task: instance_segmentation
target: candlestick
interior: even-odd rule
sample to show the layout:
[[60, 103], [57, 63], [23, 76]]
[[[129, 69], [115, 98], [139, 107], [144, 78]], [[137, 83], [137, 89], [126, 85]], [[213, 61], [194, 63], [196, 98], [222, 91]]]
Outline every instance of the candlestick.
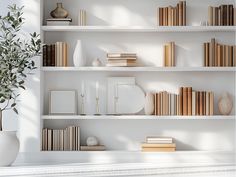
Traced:
[[99, 82], [97, 80], [96, 85], [96, 98], [99, 98]]
[[81, 95], [80, 93], [81, 99], [81, 115], [84, 115], [85, 113], [84, 108], [84, 104], [85, 90], [85, 86], [84, 81], [82, 81], [81, 88]]

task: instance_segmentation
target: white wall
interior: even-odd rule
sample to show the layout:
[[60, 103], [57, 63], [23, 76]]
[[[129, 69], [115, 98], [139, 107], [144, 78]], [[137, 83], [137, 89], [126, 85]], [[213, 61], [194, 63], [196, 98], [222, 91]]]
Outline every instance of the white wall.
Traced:
[[[19, 114], [18, 116], [12, 111], [5, 112], [3, 116], [5, 121], [3, 122], [5, 130], [18, 130], [18, 134], [20, 141], [20, 152], [30, 152], [39, 151], [39, 141], [40, 135], [39, 131], [40, 119], [39, 105], [40, 97], [40, 73], [38, 68], [33, 76], [29, 76], [27, 80], [26, 85], [27, 91], [21, 91], [20, 101], [18, 106]], [[2, 15], [6, 14], [8, 10], [7, 6], [14, 3], [20, 6], [25, 6], [24, 11], [24, 18], [26, 19], [22, 33], [31, 32], [29, 33], [35, 32], [40, 33], [40, 0], [4, 0], [0, 2], [0, 14]], [[39, 65], [39, 56], [36, 59], [38, 67]]]

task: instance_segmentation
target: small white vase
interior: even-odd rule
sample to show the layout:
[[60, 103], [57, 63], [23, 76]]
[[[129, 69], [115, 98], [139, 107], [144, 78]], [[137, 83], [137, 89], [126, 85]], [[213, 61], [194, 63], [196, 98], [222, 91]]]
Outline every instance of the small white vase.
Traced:
[[220, 97], [218, 101], [218, 107], [220, 114], [225, 115], [229, 115], [231, 113], [233, 106], [233, 101], [229, 93], [228, 92], [224, 92]]
[[16, 131], [0, 131], [0, 166], [8, 166], [12, 164], [15, 160], [19, 151], [19, 141], [16, 135]]
[[93, 59], [92, 66], [97, 67], [102, 66], [102, 63], [100, 59], [98, 58], [94, 60]]
[[80, 67], [85, 66], [86, 62], [85, 57], [83, 51], [82, 44], [81, 40], [77, 40], [77, 43], [74, 51], [73, 58], [73, 62], [75, 67]]
[[146, 116], [147, 115], [152, 115], [154, 111], [154, 95], [151, 93], [147, 93], [145, 99], [145, 108], [144, 108]]
[[87, 146], [95, 146], [99, 144], [98, 139], [96, 137], [92, 136], [93, 137], [88, 137], [86, 141]]

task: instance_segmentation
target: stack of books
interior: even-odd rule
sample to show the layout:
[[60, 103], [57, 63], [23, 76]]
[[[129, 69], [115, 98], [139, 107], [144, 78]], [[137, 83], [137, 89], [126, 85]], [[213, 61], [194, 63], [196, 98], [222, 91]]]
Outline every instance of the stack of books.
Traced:
[[160, 7], [159, 10], [159, 26], [186, 26], [186, 1], [180, 1], [177, 5], [176, 7], [169, 6], [167, 7]]
[[97, 145], [95, 146], [81, 146], [80, 149], [82, 151], [105, 151], [106, 149], [104, 145]]
[[80, 149], [80, 128], [75, 126], [70, 126], [65, 129], [56, 130], [54, 129], [50, 129], [46, 128], [42, 130], [42, 150], [45, 151], [79, 151]]
[[68, 18], [50, 18], [52, 19], [47, 19], [46, 22], [47, 22], [47, 26], [69, 26], [72, 21], [72, 19]]
[[154, 110], [154, 115], [162, 116], [163, 115], [182, 115], [187, 116], [196, 115], [200, 116], [207, 115], [213, 115], [214, 113], [214, 94], [211, 90], [210, 92], [204, 91], [198, 91], [192, 90], [192, 87], [180, 87], [180, 89], [179, 94], [174, 94], [166, 92], [168, 91], [163, 91], [153, 94], [155, 95], [154, 100], [155, 109]]
[[218, 44], [214, 38], [210, 40], [212, 41], [204, 43], [204, 66], [207, 67], [231, 67], [236, 66], [236, 46], [230, 45]]
[[165, 45], [164, 46], [164, 66], [167, 67], [171, 67], [175, 66], [175, 42], [170, 42]]
[[224, 4], [225, 5], [220, 5], [219, 7], [215, 7], [209, 6], [208, 9], [208, 24], [211, 26], [232, 26], [236, 25], [235, 20], [236, 12], [234, 11], [236, 11], [233, 5], [233, 4], [228, 5]]
[[67, 43], [63, 42], [56, 42], [55, 44], [47, 45], [43, 45], [43, 66], [52, 66], [63, 67], [68, 66], [68, 47]]
[[113, 67], [132, 67], [137, 66], [137, 62], [136, 64], [137, 59], [137, 55], [133, 53], [108, 53], [107, 56], [107, 62], [106, 66]]
[[173, 138], [167, 137], [157, 137], [153, 136], [155, 137], [148, 137], [146, 138], [146, 142], [141, 144], [142, 148], [142, 151], [145, 152], [172, 152], [176, 150], [176, 145], [177, 144], [173, 143]]

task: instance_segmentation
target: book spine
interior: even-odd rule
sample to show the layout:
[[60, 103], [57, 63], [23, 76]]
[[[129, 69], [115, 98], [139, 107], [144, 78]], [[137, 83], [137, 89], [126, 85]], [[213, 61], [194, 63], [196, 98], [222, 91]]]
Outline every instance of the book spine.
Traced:
[[191, 116], [192, 114], [192, 87], [188, 87], [187, 90], [188, 94], [187, 98], [188, 98], [187, 104], [188, 110], [188, 114], [186, 115]]
[[183, 26], [183, 1], [180, 1], [179, 8], [179, 26]]
[[183, 115], [186, 116], [188, 115], [188, 89], [189, 88], [185, 87], [183, 89]]
[[211, 26], [213, 26], [213, 8], [214, 7], [210, 6], [208, 8], [208, 24]]
[[43, 66], [47, 66], [47, 45], [43, 45]]
[[55, 66], [56, 65], [55, 60], [56, 60], [55, 53], [55, 44], [51, 45], [52, 46], [51, 50], [52, 49], [51, 53], [52, 55], [51, 66]]
[[51, 45], [47, 45], [47, 66], [51, 66], [52, 55], [50, 54], [52, 54], [51, 49]]
[[163, 8], [159, 8], [159, 26], [163, 26]]
[[180, 87], [179, 96], [179, 114], [182, 115], [183, 115], [183, 87]]

